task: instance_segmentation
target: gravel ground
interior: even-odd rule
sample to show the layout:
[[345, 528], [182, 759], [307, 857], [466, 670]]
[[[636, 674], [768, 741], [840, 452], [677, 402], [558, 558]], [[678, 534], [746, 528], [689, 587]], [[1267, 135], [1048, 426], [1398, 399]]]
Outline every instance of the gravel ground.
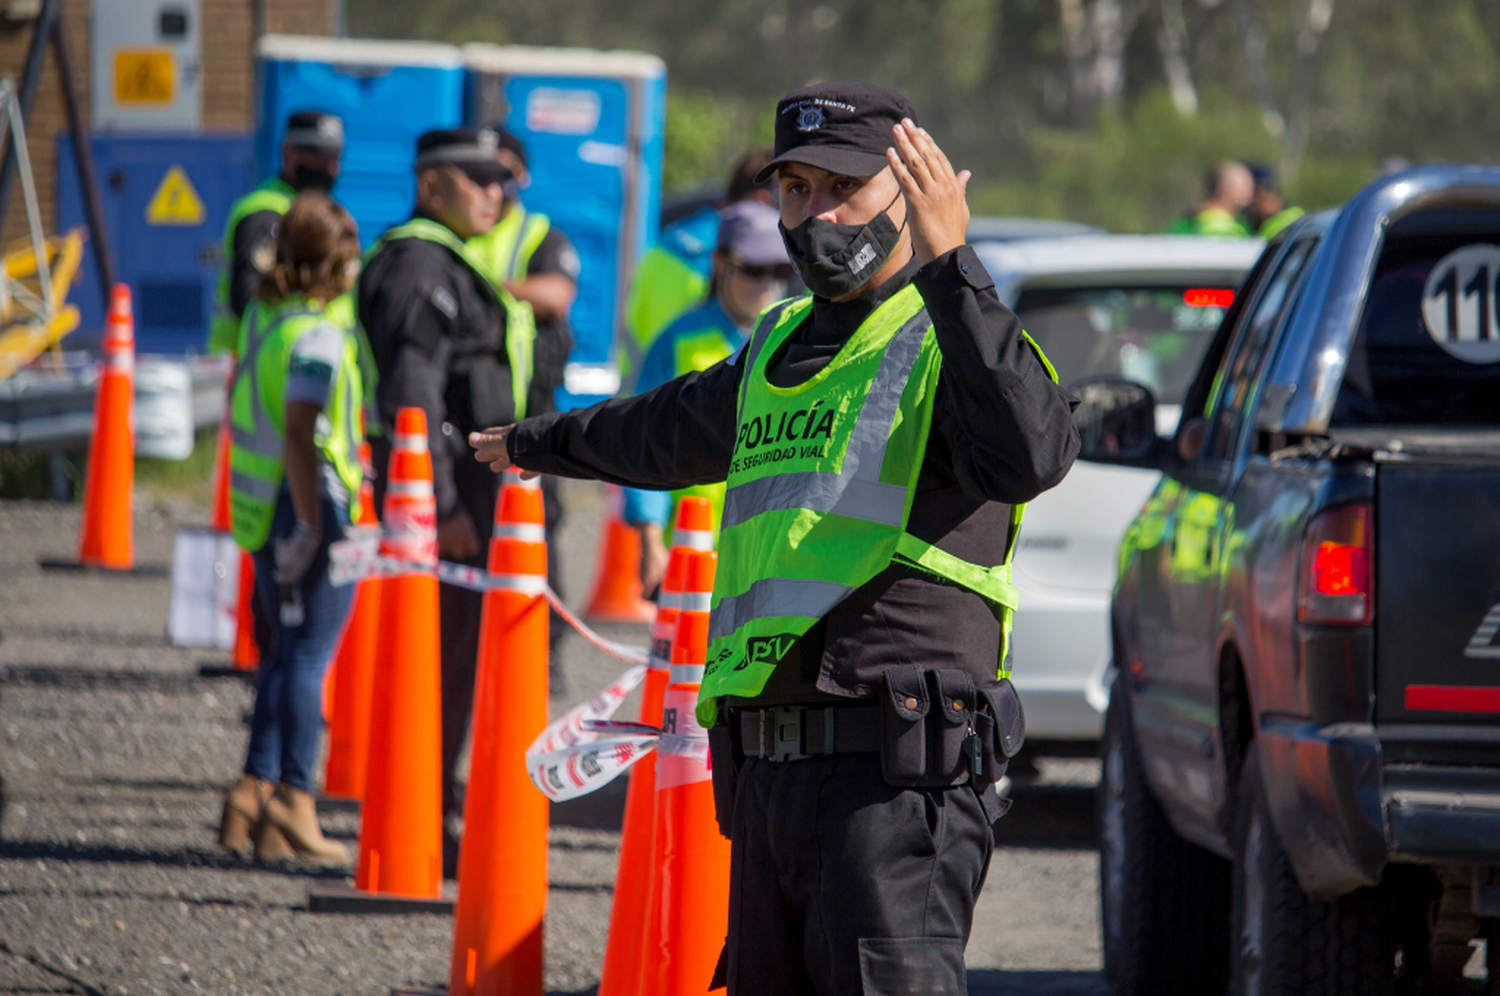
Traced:
[[[69, 558], [75, 549], [79, 509], [50, 503], [0, 502], [0, 865], [0, 993], [195, 994], [384, 994], [392, 987], [440, 987], [446, 981], [452, 920], [436, 915], [319, 916], [306, 911], [306, 889], [316, 876], [293, 869], [272, 870], [220, 855], [213, 842], [221, 794], [242, 763], [251, 690], [238, 681], [200, 679], [196, 667], [223, 654], [171, 647], [164, 640], [170, 582], [158, 575], [108, 576], [37, 568], [37, 557]], [[1015, 806], [999, 827], [1000, 839], [969, 950], [971, 993], [991, 996], [1102, 996], [1091, 824], [1093, 762], [1041, 759], [1038, 775], [1017, 785]], [[554, 808], [549, 869], [552, 887], [547, 918], [547, 987], [552, 994], [593, 993], [606, 934], [624, 781], [594, 796]], [[589, 586], [603, 490], [570, 482], [564, 494], [570, 516], [564, 528], [565, 592], [576, 604]], [[137, 498], [136, 558], [144, 565], [168, 563], [174, 529], [205, 523], [203, 508]], [[552, 705], [559, 712], [595, 693], [620, 667], [576, 637], [561, 652], [571, 688]], [[324, 830], [353, 844], [359, 830], [355, 815], [325, 811]], [[640, 627], [613, 627], [606, 636], [643, 643]]]

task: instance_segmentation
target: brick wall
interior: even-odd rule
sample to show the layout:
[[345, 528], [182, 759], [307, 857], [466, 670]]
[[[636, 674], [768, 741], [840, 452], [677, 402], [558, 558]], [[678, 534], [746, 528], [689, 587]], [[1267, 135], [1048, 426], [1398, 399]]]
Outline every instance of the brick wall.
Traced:
[[[253, 126], [253, 0], [202, 0], [203, 105], [201, 118], [206, 131], [245, 131]], [[50, 233], [55, 225], [56, 136], [68, 126], [60, 76], [50, 48], [32, 112], [27, 124], [27, 139], [45, 227]], [[336, 0], [265, 0], [268, 32], [321, 35], [330, 34], [334, 24]], [[61, 0], [63, 20], [74, 62], [77, 88], [86, 121], [89, 113], [91, 53], [89, 31], [91, 0]], [[0, 18], [0, 75], [11, 75], [19, 86], [33, 32], [33, 22], [15, 25]], [[17, 180], [0, 234], [0, 245], [8, 245], [27, 234], [20, 184]]]

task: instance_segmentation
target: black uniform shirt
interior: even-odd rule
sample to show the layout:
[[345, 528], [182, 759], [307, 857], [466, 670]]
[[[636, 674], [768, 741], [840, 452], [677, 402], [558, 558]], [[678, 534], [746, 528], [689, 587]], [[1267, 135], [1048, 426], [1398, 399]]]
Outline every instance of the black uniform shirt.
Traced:
[[270, 210], [262, 210], [246, 215], [237, 223], [231, 239], [232, 257], [230, 261], [229, 306], [236, 317], [242, 317], [247, 306], [257, 293], [262, 280], [274, 265], [276, 237], [283, 214]]
[[[815, 298], [813, 312], [767, 369], [773, 384], [801, 383], [824, 367], [869, 313], [908, 282], [915, 283], [932, 321], [943, 358], [931, 432], [907, 526], [914, 535], [968, 561], [990, 565], [1003, 560], [1012, 503], [1028, 501], [1063, 479], [1080, 446], [1070, 415], [1077, 400], [1051, 381], [973, 250], [965, 245], [919, 269], [914, 264], [868, 296], [841, 304]], [[873, 697], [883, 670], [892, 665], [963, 667], [982, 683], [992, 683], [998, 663], [999, 623], [988, 603], [977, 595], [894, 563], [839, 604], [799, 641], [795, 657], [783, 658], [757, 702], [813, 701], [829, 697]], [[690, 373], [640, 395], [607, 401], [584, 410], [526, 420], [509, 438], [510, 457], [521, 467], [565, 476], [592, 477], [631, 487], [668, 488], [725, 480], [737, 432], [737, 392], [743, 364], [733, 357], [702, 372]]]
[[[528, 397], [527, 412], [532, 415], [555, 411], [554, 397], [557, 388], [563, 383], [565, 367], [575, 342], [570, 326], [566, 318], [537, 321], [537, 336], [534, 349], [534, 369]], [[576, 284], [580, 273], [579, 257], [567, 235], [553, 224], [527, 262], [527, 276], [554, 274], [565, 276]]]
[[504, 345], [504, 313], [492, 285], [446, 247], [424, 238], [404, 238], [390, 242], [364, 266], [357, 287], [358, 317], [368, 336], [379, 378], [375, 400], [386, 432], [392, 433], [398, 408], [416, 406], [427, 412], [438, 518], [447, 519], [460, 503], [453, 468], [455, 458], [468, 459], [467, 433], [475, 429], [513, 421], [515, 412], [509, 367]]

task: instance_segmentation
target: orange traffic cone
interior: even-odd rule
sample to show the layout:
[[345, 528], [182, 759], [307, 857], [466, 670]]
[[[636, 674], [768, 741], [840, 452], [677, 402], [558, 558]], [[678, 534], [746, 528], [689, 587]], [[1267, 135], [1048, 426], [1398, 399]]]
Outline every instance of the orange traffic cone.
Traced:
[[508, 473], [497, 506], [487, 569], [507, 582], [485, 595], [477, 671], [470, 781], [466, 792], [464, 830], [459, 857], [459, 889], [448, 996], [541, 996], [543, 989], [543, 921], [546, 908], [549, 801], [530, 784], [523, 759], [528, 746], [541, 734], [548, 721], [548, 605], [543, 596], [547, 568], [542, 497], [538, 484]]
[[710, 551], [694, 551], [687, 560], [682, 607], [672, 653], [671, 682], [665, 694], [657, 770], [654, 909], [650, 920], [656, 936], [648, 939], [640, 992], [652, 996], [682, 996], [707, 992], [728, 928], [730, 844], [719, 832], [715, 816], [706, 731], [696, 722], [695, 707], [707, 657], [710, 600], [717, 555]]
[[634, 529], [625, 524], [619, 514], [623, 496], [618, 488], [612, 487], [605, 518], [598, 570], [586, 613], [589, 618], [601, 621], [650, 623], [654, 620], [655, 606], [644, 600], [640, 578], [640, 538]]
[[[656, 786], [654, 751], [631, 767], [622, 824], [622, 836], [608, 938], [597, 996], [637, 996], [641, 974], [651, 890]], [[712, 547], [712, 511], [708, 499], [688, 497], [680, 503], [673, 547], [663, 581], [653, 630], [639, 722], [660, 727], [664, 694], [668, 684], [672, 642], [675, 634], [687, 561], [705, 533]]]
[[252, 555], [242, 549], [240, 563], [236, 634], [231, 663], [231, 671], [242, 676], [252, 674], [257, 671], [260, 659], [259, 649], [256, 640], [252, 602], [255, 586], [255, 569]]
[[79, 547], [80, 565], [128, 571], [134, 564], [132, 529], [133, 448], [133, 396], [134, 344], [130, 289], [126, 284], [116, 284], [113, 288], [103, 344], [103, 373], [97, 390], [94, 427], [86, 479], [82, 526]]
[[[351, 611], [330, 676], [331, 685], [329, 711], [329, 751], [324, 780], [324, 794], [358, 800], [363, 798], [367, 771], [372, 698], [374, 686], [380, 618], [381, 579], [372, 577], [358, 583]], [[361, 445], [361, 458], [366, 468], [366, 478], [361, 488], [356, 525], [367, 528], [378, 528], [379, 520], [375, 512], [372, 482], [369, 478], [371, 463], [370, 446], [366, 443]]]
[[382, 555], [424, 566], [382, 579], [376, 670], [380, 677], [372, 695], [370, 739], [357, 872], [353, 889], [309, 889], [309, 906], [313, 912], [393, 912], [450, 908], [441, 895], [440, 697], [436, 518], [425, 411], [404, 407], [397, 414], [383, 513]]
[[[232, 445], [232, 434], [229, 405], [227, 399], [218, 427], [213, 485], [213, 497], [210, 529], [227, 534], [232, 531], [230, 485], [230, 476]], [[226, 383], [226, 399], [232, 390], [233, 378], [232, 372]]]

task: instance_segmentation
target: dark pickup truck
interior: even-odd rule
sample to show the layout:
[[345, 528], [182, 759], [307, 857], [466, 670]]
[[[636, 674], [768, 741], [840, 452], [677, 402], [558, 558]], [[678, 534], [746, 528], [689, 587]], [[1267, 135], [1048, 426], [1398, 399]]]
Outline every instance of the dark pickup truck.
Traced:
[[1226, 316], [1185, 403], [1174, 438], [1158, 438], [1150, 389], [1127, 380], [1102, 378], [1076, 384], [1085, 459], [1158, 468], [1163, 479], [1124, 537], [1111, 619], [1114, 667], [1099, 795], [1102, 912], [1106, 973], [1118, 996], [1376, 996], [1388, 993], [1500, 993], [1500, 167], [1422, 166], [1375, 182], [1343, 208], [1308, 217], [1269, 244]]

